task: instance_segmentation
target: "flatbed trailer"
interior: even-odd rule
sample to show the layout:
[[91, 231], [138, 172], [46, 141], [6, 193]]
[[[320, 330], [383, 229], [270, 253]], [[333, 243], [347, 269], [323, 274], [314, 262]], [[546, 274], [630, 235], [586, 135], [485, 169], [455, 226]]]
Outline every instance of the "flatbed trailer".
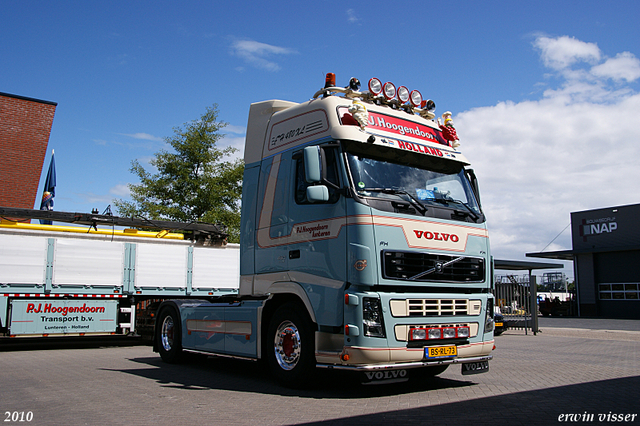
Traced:
[[[153, 335], [154, 315], [158, 304], [167, 299], [212, 297], [237, 294], [239, 277], [239, 245], [226, 244], [226, 234], [214, 225], [120, 218], [115, 216], [5, 208], [0, 208], [0, 299], [0, 332], [6, 337], [36, 337], [140, 334]], [[30, 219], [48, 219], [72, 223], [77, 226], [31, 224]], [[134, 226], [158, 229], [152, 232], [133, 228], [115, 229], [116, 226]]]

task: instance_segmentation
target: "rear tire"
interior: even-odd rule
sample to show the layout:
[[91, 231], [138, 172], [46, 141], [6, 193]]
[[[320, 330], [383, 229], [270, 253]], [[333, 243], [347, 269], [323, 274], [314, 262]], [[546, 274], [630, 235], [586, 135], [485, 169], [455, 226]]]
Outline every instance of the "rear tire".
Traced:
[[181, 342], [181, 327], [179, 315], [174, 307], [166, 306], [160, 313], [156, 329], [156, 338], [159, 353], [163, 361], [169, 363], [178, 363], [182, 358], [183, 354]]
[[278, 382], [284, 386], [296, 388], [309, 383], [315, 371], [316, 362], [315, 357], [315, 337], [312, 323], [306, 312], [297, 303], [286, 303], [277, 309], [271, 319], [265, 344], [268, 364], [271, 372]]

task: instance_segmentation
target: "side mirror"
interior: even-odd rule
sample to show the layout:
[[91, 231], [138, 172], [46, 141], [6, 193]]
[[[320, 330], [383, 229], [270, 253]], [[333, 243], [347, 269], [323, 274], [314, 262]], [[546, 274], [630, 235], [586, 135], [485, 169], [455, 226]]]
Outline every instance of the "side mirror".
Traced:
[[308, 186], [306, 192], [307, 200], [313, 203], [318, 202], [327, 202], [329, 199], [329, 193], [328, 188], [324, 185], [316, 185], [314, 186]]
[[304, 148], [304, 157], [305, 175], [305, 179], [307, 183], [314, 183], [322, 181], [321, 168], [321, 152], [319, 146], [310, 146]]

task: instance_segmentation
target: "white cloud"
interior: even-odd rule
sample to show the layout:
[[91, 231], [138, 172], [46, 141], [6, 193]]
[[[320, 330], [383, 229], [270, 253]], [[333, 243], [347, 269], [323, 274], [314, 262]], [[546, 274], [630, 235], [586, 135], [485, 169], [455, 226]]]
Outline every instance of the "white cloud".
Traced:
[[534, 46], [541, 50], [541, 58], [547, 67], [557, 70], [564, 69], [577, 62], [583, 62], [593, 63], [598, 62], [601, 56], [601, 52], [597, 45], [593, 43], [586, 43], [571, 37], [565, 36], [554, 38], [543, 36], [538, 36], [534, 42]]
[[118, 197], [128, 198], [130, 195], [130, 190], [128, 184], [119, 184], [109, 189], [109, 193]]
[[354, 10], [353, 9], [349, 9], [346, 11], [347, 17], [347, 19], [349, 23], [358, 23], [360, 20], [356, 15]]
[[277, 55], [286, 55], [298, 53], [295, 50], [288, 48], [271, 45], [251, 40], [237, 40], [232, 43], [232, 54], [240, 57], [246, 61], [251, 66], [273, 72], [280, 70], [280, 66], [270, 58]]
[[119, 133], [119, 135], [125, 136], [137, 139], [147, 140], [154, 141], [163, 141], [163, 138], [154, 136], [146, 133], [141, 133], [127, 134]]
[[624, 52], [619, 54], [614, 58], [607, 59], [604, 63], [595, 66], [590, 70], [595, 76], [612, 79], [618, 81], [624, 80], [628, 82], [634, 81], [640, 78], [640, 60], [629, 52]]
[[[640, 168], [635, 164], [640, 155], [640, 127], [636, 124], [640, 109], [640, 95], [620, 82], [639, 79], [640, 67], [634, 55], [626, 52], [603, 62], [584, 72], [566, 73], [578, 61], [596, 61], [603, 57], [595, 45], [566, 37], [551, 39], [542, 36], [533, 44], [546, 47], [541, 50], [541, 59], [561, 77], [561, 88], [547, 90], [542, 99], [517, 102], [505, 102], [464, 112], [454, 118], [465, 155], [471, 160], [480, 180], [483, 206], [487, 214], [494, 254], [498, 258], [523, 259], [525, 253], [540, 251], [568, 225], [571, 212], [640, 202], [640, 188], [634, 183], [640, 181]], [[571, 249], [571, 234], [568, 228], [547, 250]], [[615, 87], [606, 85], [606, 79], [620, 80]]]
[[230, 125], [226, 125], [222, 130], [223, 132], [227, 133], [241, 134], [245, 134], [246, 132], [246, 127], [240, 126]]

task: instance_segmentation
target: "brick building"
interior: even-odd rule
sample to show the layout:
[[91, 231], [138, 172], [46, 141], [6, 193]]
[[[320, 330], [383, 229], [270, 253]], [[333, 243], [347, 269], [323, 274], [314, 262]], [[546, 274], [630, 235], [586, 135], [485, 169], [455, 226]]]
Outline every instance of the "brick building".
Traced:
[[38, 188], [57, 103], [24, 97], [0, 92], [0, 207], [33, 208], [38, 200]]

